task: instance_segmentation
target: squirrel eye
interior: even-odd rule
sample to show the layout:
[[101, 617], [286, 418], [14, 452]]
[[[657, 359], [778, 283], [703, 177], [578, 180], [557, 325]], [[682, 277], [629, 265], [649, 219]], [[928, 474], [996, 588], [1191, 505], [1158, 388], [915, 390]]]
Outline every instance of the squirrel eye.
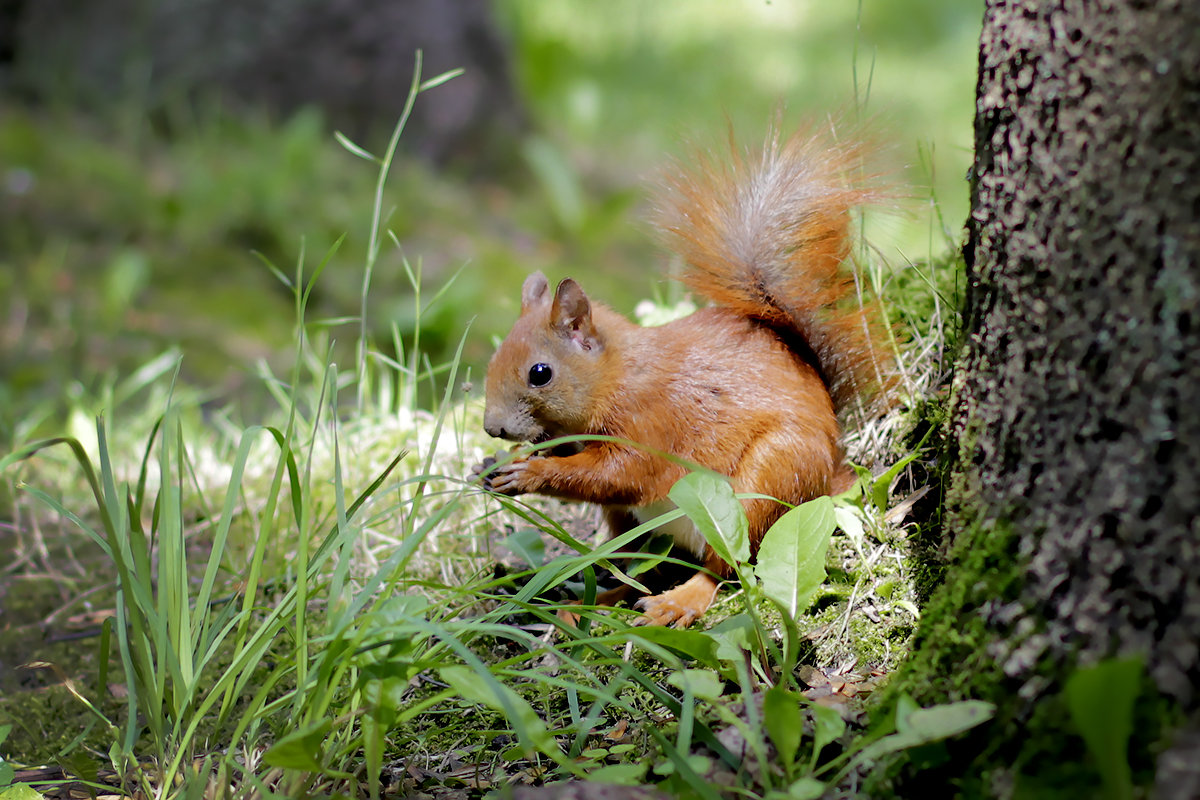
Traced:
[[553, 372], [550, 366], [544, 363], [536, 363], [529, 369], [528, 381], [531, 386], [536, 387], [540, 387], [546, 385], [552, 378]]

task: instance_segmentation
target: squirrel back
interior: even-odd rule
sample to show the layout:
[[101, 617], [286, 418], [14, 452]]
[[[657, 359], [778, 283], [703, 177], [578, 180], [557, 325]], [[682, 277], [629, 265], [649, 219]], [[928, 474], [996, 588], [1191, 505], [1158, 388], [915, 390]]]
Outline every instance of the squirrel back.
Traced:
[[728, 159], [700, 154], [693, 167], [676, 169], [658, 198], [657, 222], [670, 248], [681, 256], [686, 266], [679, 278], [696, 292], [742, 316], [759, 321], [781, 333], [791, 348], [809, 357], [826, 385], [837, 412], [859, 399], [870, 399], [888, 384], [891, 358], [877, 307], [864, 299], [854, 273], [846, 267], [852, 260], [851, 212], [854, 208], [877, 198], [879, 193], [860, 177], [864, 150], [860, 143], [830, 141], [827, 137], [801, 132], [782, 142], [777, 131], [771, 131], [761, 151], [740, 151], [731, 141]]

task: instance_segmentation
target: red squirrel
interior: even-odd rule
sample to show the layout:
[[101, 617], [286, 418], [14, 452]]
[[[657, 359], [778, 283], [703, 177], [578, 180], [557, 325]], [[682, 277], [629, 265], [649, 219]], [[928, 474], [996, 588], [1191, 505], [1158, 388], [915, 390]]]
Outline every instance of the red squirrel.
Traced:
[[[492, 436], [536, 445], [567, 434], [604, 435], [644, 445], [647, 449], [609, 441], [585, 442], [566, 456], [547, 451], [477, 468], [487, 489], [509, 495], [535, 493], [600, 504], [614, 536], [671, 508], [668, 491], [687, 469], [652, 452], [662, 451], [729, 476], [736, 491], [767, 495], [792, 505], [848, 488], [853, 479], [841, 453], [838, 412], [859, 397], [879, 392], [891, 367], [884, 331], [872, 307], [863, 305], [849, 266], [851, 211], [876, 194], [856, 173], [863, 152], [860, 144], [828, 144], [821, 136], [797, 135], [783, 141], [774, 131], [759, 152], [733, 151], [727, 160], [699, 156], [697, 166], [669, 178], [659, 204], [657, 224], [686, 266], [680, 279], [713, 304], [659, 327], [640, 327], [604, 305], [592, 302], [574, 279], [563, 279], [552, 293], [545, 275], [534, 272], [523, 284], [520, 316], [487, 367], [485, 429]], [[718, 590], [714, 575], [727, 578], [731, 571], [686, 519], [670, 526], [675, 542], [702, 558], [704, 569], [678, 587], [637, 601], [647, 623], [686, 627], [709, 608]], [[771, 499], [745, 500], [752, 551], [786, 507]]]

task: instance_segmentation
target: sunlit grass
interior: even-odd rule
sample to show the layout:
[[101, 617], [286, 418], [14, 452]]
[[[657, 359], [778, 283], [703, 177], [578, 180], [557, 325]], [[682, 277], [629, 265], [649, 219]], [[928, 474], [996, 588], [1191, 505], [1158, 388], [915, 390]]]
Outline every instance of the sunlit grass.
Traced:
[[[567, 244], [538, 244], [533, 255], [494, 242], [478, 247], [413, 222], [445, 197], [425, 183], [393, 195], [387, 155], [374, 175], [348, 154], [339, 162], [299, 123], [280, 146], [287, 167], [263, 167], [261, 193], [267, 227], [299, 237], [287, 176], [315, 154], [345, 171], [333, 184], [363, 195], [307, 236], [295, 263], [268, 251], [261, 272], [277, 295], [257, 312], [283, 316], [280, 354], [221, 349], [264, 399], [251, 418], [177, 376], [178, 352], [143, 358], [139, 369], [73, 384], [59, 428], [56, 413], [30, 411], [13, 420], [9, 436], [23, 446], [53, 428], [68, 439], [7, 460], [2, 475], [17, 499], [17, 523], [92, 542], [105, 556], [89, 579], [109, 590], [116, 614], [96, 643], [104, 656], [79, 695], [94, 730], [42, 758], [79, 763], [105, 761], [149, 795], [381, 794], [381, 774], [428, 775], [405, 788], [419, 792], [453, 759], [469, 765], [475, 789], [511, 780], [604, 779], [711, 797], [713, 780], [734, 782], [745, 796], [813, 796], [892, 751], [920, 744], [906, 706], [862, 735], [801, 695], [796, 662], [862, 681], [864, 695], [903, 655], [918, 611], [905, 558], [904, 506], [921, 489], [910, 480], [888, 510], [892, 464], [911, 453], [912, 409], [939, 390], [954, 329], [958, 266], [952, 259], [912, 265], [893, 255], [863, 275], [887, 297], [903, 372], [901, 409], [854, 427], [849, 455], [884, 477], [844, 503], [812, 604], [782, 611], [754, 589], [728, 588], [699, 628], [688, 631], [634, 629], [632, 610], [571, 606], [585, 621], [578, 629], [559, 618], [560, 597], [594, 593], [596, 576], [633, 537], [593, 542], [569, 506], [489, 497], [465, 478], [496, 446], [481, 433], [479, 390], [463, 391], [496, 327], [464, 325], [461, 312], [485, 309], [496, 321], [514, 316], [519, 277], [500, 300], [474, 278], [500, 264], [516, 276], [545, 264], [600, 270], [602, 246], [634, 199], [594, 161], [548, 136], [540, 156], [542, 189], [559, 182], [558, 198], [526, 204], [502, 196], [498, 217], [534, 218]], [[652, 62], [651, 45], [687, 50], [745, 22], [773, 43], [727, 85], [779, 93], [803, 78], [782, 43], [801, 32], [823, 36], [849, 19], [842, 10], [818, 23], [812, 6], [755, 8], [749, 21], [725, 5], [698, 19], [665, 5], [590, 27], [576, 15], [536, 19], [545, 39], [564, 24], [585, 43], [573, 57], [610, 58], [615, 37], [632, 35]], [[570, 137], [612, 136], [607, 146], [660, 162], [665, 134], [625, 125], [612, 102], [620, 73], [604, 70], [606, 85], [583, 86], [565, 72]], [[135, 250], [112, 256], [96, 320], [121, 320], [124, 305], [148, 284]], [[204, 226], [223, 215], [220, 187], [239, 183], [216, 168], [209, 186], [196, 174], [176, 186], [200, 248]], [[453, 272], [415, 258], [409, 236], [446, 240], [476, 259], [444, 292]], [[986, 708], [956, 707], [923, 731], [937, 739], [983, 720]], [[931, 214], [920, 230], [919, 256], [952, 246], [954, 225]], [[412, 299], [375, 304], [367, 253]], [[323, 319], [311, 306], [331, 281], [359, 315]], [[708, 131], [722, 116], [683, 93], [664, 115], [683, 107]], [[194, 143], [195, 171], [229, 142], [214, 130]], [[264, 139], [228, 156], [235, 164], [272, 144], [269, 128]], [[739, 730], [747, 755], [732, 753], [720, 730]], [[168, 187], [189, 168], [168, 165], [155, 180]], [[878, 72], [872, 80], [872, 104], [890, 91]], [[539, 114], [553, 107], [558, 87], [547, 85]], [[735, 114], [757, 126], [759, 109], [748, 106]], [[654, 39], [653, 25], [667, 25], [675, 39]], [[518, 553], [495, 569], [499, 545]], [[475, 201], [452, 189], [448, 206]], [[358, 234], [339, 244], [340, 224]], [[555, 547], [543, 560], [534, 541]]]
[[[306, 299], [322, 275], [319, 265], [276, 270], [293, 293], [296, 317], [294, 362], [279, 376], [260, 364], [259, 375], [276, 405], [262, 426], [241, 426], [231, 414], [204, 412], [201, 396], [175, 383], [176, 356], [168, 354], [76, 408], [78, 438], [26, 450], [6, 462], [5, 476], [21, 479], [27, 512], [74, 520], [115, 565], [117, 615], [100, 637], [101, 665], [113, 654], [120, 666], [87, 681], [87, 686], [123, 685], [125, 701], [81, 691], [110, 766], [149, 796], [326, 792], [381, 794], [380, 774], [391, 764], [435, 771], [447, 756], [469, 763], [490, 785], [526, 776], [542, 781], [576, 778], [659, 785], [691, 796], [716, 797], [713, 781], [734, 782], [751, 798], [782, 790], [813, 796], [884, 755], [953, 733], [987, 719], [987, 708], [969, 704], [948, 708], [916, 737], [901, 723], [914, 707], [857, 738], [838, 715], [808, 702], [794, 671], [807, 638], [821, 668], [871, 688], [853, 666], [885, 668], [903, 656], [904, 632], [916, 613], [903, 570], [896, 567], [900, 534], [881, 519], [890, 478], [842, 508], [854, 518], [832, 539], [826, 584], [790, 609], [752, 589], [727, 593], [699, 629], [685, 631], [631, 627], [634, 611], [572, 605], [586, 623], [578, 628], [558, 616], [553, 590], [568, 583], [592, 593], [595, 577], [639, 532], [605, 542], [585, 541], [559, 524], [570, 516], [558, 505], [487, 497], [463, 478], [493, 445], [481, 435], [478, 400], [461, 398], [457, 359], [435, 364], [407, 342], [394, 359], [364, 347], [361, 362], [342, 369], [329, 361], [328, 327], [305, 325]], [[505, 542], [506, 530], [535, 532], [566, 545], [564, 554], [495, 574], [492, 547]], [[921, 299], [937, 272], [905, 281], [913, 301], [895, 306], [899, 322], [936, 338], [941, 306]], [[859, 609], [866, 604], [888, 619], [868, 646]], [[746, 755], [731, 751], [719, 731], [733, 727], [745, 739]], [[813, 738], [791, 736], [807, 719], [824, 731]], [[763, 708], [743, 702], [774, 683]], [[79, 762], [81, 753], [69, 748], [50, 757]], [[927, 381], [918, 370], [909, 377], [915, 395]], [[436, 398], [431, 412], [417, 407], [420, 396]]]

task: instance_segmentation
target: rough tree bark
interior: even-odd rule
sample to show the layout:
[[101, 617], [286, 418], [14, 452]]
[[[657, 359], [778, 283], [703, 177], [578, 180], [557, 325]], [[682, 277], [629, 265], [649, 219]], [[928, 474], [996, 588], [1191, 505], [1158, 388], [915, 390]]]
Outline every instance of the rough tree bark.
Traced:
[[1130, 757], [1138, 782], [1162, 797], [1200, 797], [1200, 268], [1200, 4], [1194, 0], [988, 0], [980, 50], [973, 196], [968, 245], [964, 351], [954, 392], [946, 534], [952, 541], [946, 581], [932, 599], [909, 669], [898, 681], [925, 703], [970, 696], [997, 702], [997, 721], [960, 746], [962, 753], [942, 775], [989, 796], [1092, 779], [1060, 693], [1071, 671], [1111, 656], [1141, 656], [1147, 670]]

